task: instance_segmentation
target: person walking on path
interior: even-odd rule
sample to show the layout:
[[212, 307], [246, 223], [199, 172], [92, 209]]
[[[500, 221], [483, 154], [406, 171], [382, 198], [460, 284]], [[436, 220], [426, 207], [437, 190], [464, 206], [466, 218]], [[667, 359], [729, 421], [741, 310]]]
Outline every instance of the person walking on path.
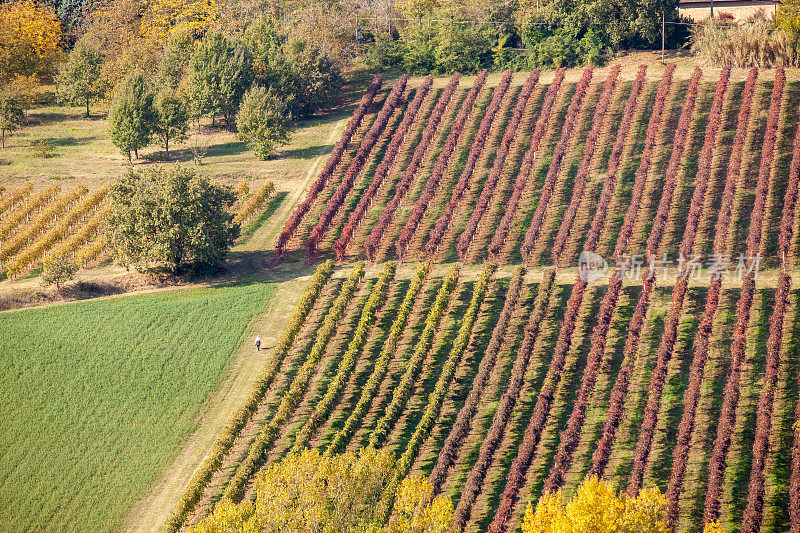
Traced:
[[255, 339], [255, 344], [257, 351], [260, 351], [261, 341], [261, 339], [259, 335], [257, 335]]

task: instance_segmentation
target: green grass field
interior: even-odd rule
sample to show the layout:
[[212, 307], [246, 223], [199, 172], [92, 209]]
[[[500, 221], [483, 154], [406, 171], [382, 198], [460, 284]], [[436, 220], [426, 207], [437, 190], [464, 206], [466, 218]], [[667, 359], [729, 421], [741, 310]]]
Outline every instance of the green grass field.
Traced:
[[242, 285], [112, 299], [6, 313], [0, 319], [0, 531], [118, 531], [128, 508], [146, 493], [149, 486], [184, 445], [195, 427], [200, 408], [226, 375], [234, 350], [240, 345], [253, 317], [265, 309], [276, 289], [273, 283], [255, 283]]

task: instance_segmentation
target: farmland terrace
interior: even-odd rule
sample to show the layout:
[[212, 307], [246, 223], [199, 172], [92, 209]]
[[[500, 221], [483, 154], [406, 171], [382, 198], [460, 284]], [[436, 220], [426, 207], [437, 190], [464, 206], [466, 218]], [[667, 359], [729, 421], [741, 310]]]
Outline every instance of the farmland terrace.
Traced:
[[[330, 454], [370, 445], [395, 452], [399, 478], [419, 472], [429, 475], [435, 490], [452, 497], [457, 530], [498, 532], [518, 530], [525, 507], [546, 491], [573, 493], [587, 474], [603, 476], [631, 495], [655, 485], [668, 495], [668, 516], [678, 531], [698, 531], [702, 523], [717, 520], [734, 530], [753, 532], [800, 528], [800, 426], [795, 426], [799, 389], [800, 292], [793, 283], [798, 262], [798, 185], [800, 181], [800, 83], [782, 69], [770, 71], [613, 65], [604, 69], [428, 78], [373, 79], [326, 159], [258, 231], [270, 265], [315, 265], [295, 308], [234, 415], [192, 473], [180, 481], [181, 496], [166, 522], [170, 532], [196, 525], [221, 498], [252, 498], [256, 473], [293, 450], [311, 447]], [[64, 205], [84, 205], [102, 225], [103, 201], [85, 190]], [[46, 195], [41, 188], [19, 192], [20, 198]], [[588, 256], [598, 268], [580, 269]], [[61, 197], [53, 190], [42, 204]]]

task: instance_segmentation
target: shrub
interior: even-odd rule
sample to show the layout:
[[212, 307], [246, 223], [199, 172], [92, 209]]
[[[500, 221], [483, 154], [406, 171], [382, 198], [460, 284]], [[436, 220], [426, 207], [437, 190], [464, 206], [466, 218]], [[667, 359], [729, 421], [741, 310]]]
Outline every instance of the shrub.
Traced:
[[273, 90], [262, 87], [253, 87], [246, 92], [237, 116], [237, 124], [239, 137], [247, 142], [261, 160], [267, 159], [277, 145], [288, 143], [292, 126], [291, 115], [286, 104], [281, 101]]
[[708, 20], [695, 27], [692, 36], [691, 50], [715, 66], [751, 67], [755, 66], [765, 68], [780, 66], [793, 67], [800, 66], [800, 51], [795, 38], [784, 30], [774, 28], [773, 23], [762, 14], [741, 23], [728, 25], [716, 23]]

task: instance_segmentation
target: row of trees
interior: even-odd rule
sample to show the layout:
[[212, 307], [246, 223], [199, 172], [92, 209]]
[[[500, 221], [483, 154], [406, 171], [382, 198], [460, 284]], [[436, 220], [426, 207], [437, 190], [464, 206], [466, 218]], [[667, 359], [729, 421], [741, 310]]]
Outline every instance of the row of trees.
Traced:
[[444, 210], [437, 219], [424, 250], [428, 256], [432, 257], [444, 236], [463, 196], [468, 188], [479, 157], [483, 154], [496, 116], [499, 114], [504, 97], [510, 86], [512, 72], [508, 69], [503, 75], [498, 85], [494, 89], [490, 103], [485, 112], [479, 125], [478, 130], [474, 138], [465, 164], [454, 187]]
[[[313, 450], [291, 455], [261, 472], [255, 482], [255, 502], [246, 501], [237, 505], [225, 499], [219, 502], [212, 513], [190, 531], [197, 533], [212, 533], [222, 531], [283, 531], [289, 533], [298, 533], [312, 531], [410, 533], [447, 533], [452, 519], [452, 503], [444, 496], [433, 497], [430, 485], [422, 475], [410, 476], [397, 486], [392, 483], [396, 470], [392, 453], [366, 448], [357, 455], [350, 452], [336, 456], [323, 456]], [[390, 515], [394, 517], [387, 525], [385, 518]], [[388, 500], [394, 501], [392, 506], [387, 505]]]
[[[690, 381], [684, 396], [684, 407], [675, 446], [673, 450], [673, 464], [667, 494], [670, 504], [668, 511], [670, 519], [674, 521], [677, 517], [679, 510], [679, 497], [683, 482], [689, 450], [690, 441], [695, 422], [694, 418], [700, 400], [702, 380], [710, 346], [714, 320], [718, 309], [722, 287], [722, 273], [713, 271], [709, 287], [703, 314], [693, 344], [693, 359], [690, 371]], [[732, 153], [718, 216], [713, 246], [714, 254], [723, 254], [727, 248], [732, 209], [737, 186], [747, 124], [740, 121], [750, 113], [741, 110], [734, 140], [734, 149], [738, 154]], [[751, 106], [754, 92], [756, 76], [752, 69], [741, 98], [743, 106]], [[752, 219], [760, 231], [764, 203], [756, 198], [754, 210], [760, 205], [761, 213], [753, 213]], [[759, 254], [759, 250], [757, 245], [752, 251], [753, 255]], [[710, 218], [706, 212], [706, 219]]]
[[520, 203], [536, 158], [536, 152], [547, 128], [559, 91], [564, 79], [564, 69], [559, 69], [547, 90], [532, 136], [530, 145], [523, 158], [522, 164], [516, 178], [512, 195], [505, 207], [503, 216], [492, 238], [489, 248], [490, 255], [495, 256], [500, 252], [508, 234]]
[[468, 188], [479, 157], [483, 154], [496, 117], [500, 114], [501, 105], [511, 83], [511, 70], [506, 70], [500, 79], [500, 83], [494, 89], [491, 100], [483, 115], [478, 130], [473, 139], [466, 162], [463, 167], [444, 210], [438, 217], [425, 246], [425, 251], [429, 257], [433, 256], [442, 240], [461, 200]]
[[[648, 463], [653, 438], [656, 428], [663, 390], [667, 376], [667, 366], [673, 354], [679, 335], [679, 325], [685, 303], [685, 298], [688, 288], [688, 275], [680, 275], [674, 287], [669, 311], [666, 317], [657, 353], [656, 365], [651, 375], [648, 391], [648, 399], [636, 448], [634, 462], [628, 486], [628, 494], [635, 495], [642, 486], [645, 470]], [[682, 256], [688, 257], [693, 248], [700, 218], [705, 202], [705, 195], [708, 188], [713, 151], [716, 141], [729, 77], [724, 72], [717, 83], [697, 173], [696, 182], [682, 239], [679, 248]]]
[[[572, 462], [573, 454], [580, 440], [588, 406], [602, 365], [611, 324], [617, 310], [623, 283], [622, 277], [615, 272], [611, 274], [607, 290], [602, 300], [590, 341], [591, 346], [579, 389], [565, 428], [561, 435], [554, 462], [544, 486], [544, 492], [554, 492], [562, 486], [565, 475]], [[633, 195], [627, 207], [617, 246], [618, 254], [626, 252], [632, 231], [633, 223], [637, 218], [650, 166], [650, 158], [647, 153], [655, 144], [656, 135], [663, 125], [663, 114], [666, 98], [670, 90], [674, 68], [666, 68], [657, 91], [655, 104], [648, 125], [645, 141], [645, 149], [635, 176]]]
[[309, 284], [304, 290], [280, 338], [272, 356], [254, 386], [244, 405], [238, 409], [227, 426], [214, 444], [211, 451], [191, 479], [188, 486], [175, 509], [165, 524], [166, 532], [173, 533], [181, 528], [186, 517], [194, 506], [200, 499], [214, 472], [221, 466], [223, 458], [228, 452], [241, 431], [250, 420], [267, 391], [277, 376], [281, 364], [331, 276], [334, 270], [333, 262], [328, 260], [317, 268]]
[[519, 159], [519, 154], [524, 144], [521, 140], [514, 145], [514, 152], [510, 151], [517, 136], [516, 132], [523, 120], [530, 98], [539, 79], [540, 69], [536, 68], [530, 73], [521, 90], [510, 120], [507, 126], [494, 160], [493, 165], [486, 179], [474, 210], [464, 230], [459, 238], [457, 246], [459, 256], [463, 259], [467, 252], [481, 222], [488, 208], [505, 166], [506, 158], [510, 155], [509, 162], [516, 163]]
[[[705, 504], [705, 522], [718, 519], [723, 477], [726, 469], [727, 455], [731, 442], [740, 392], [740, 376], [745, 357], [749, 319], [755, 291], [755, 280], [753, 274], [748, 274], [744, 279], [738, 303], [731, 347], [731, 366], [725, 387], [720, 419], [709, 464], [709, 481]], [[770, 178], [774, 161], [777, 131], [776, 127], [785, 85], [785, 76], [783, 69], [779, 69], [776, 76], [767, 123], [768, 134], [763, 138], [761, 163], [756, 188], [756, 196], [751, 218], [751, 225], [747, 240], [747, 253], [759, 253], [761, 241], [761, 229]], [[782, 305], [777, 299], [786, 297], [779, 292], [783, 280], [779, 280], [779, 291], [776, 295], [776, 310]], [[748, 529], [753, 527], [753, 509], [748, 509]], [[792, 200], [793, 188], [791, 182], [787, 188], [787, 200]], [[770, 328], [770, 338], [776, 333], [781, 334], [773, 330], [778, 326], [771, 321]], [[758, 467], [754, 449], [754, 478]], [[783, 228], [786, 216], [785, 212], [781, 223]], [[788, 245], [784, 245], [783, 251], [788, 252]], [[757, 452], [765, 454], [765, 449]], [[772, 357], [778, 357], [773, 354], [768, 355]]]
[[388, 371], [389, 364], [398, 346], [415, 304], [422, 291], [428, 272], [428, 266], [420, 265], [404, 297], [396, 316], [390, 327], [388, 335], [382, 346], [381, 351], [375, 362], [373, 369], [367, 381], [363, 387], [358, 401], [342, 427], [336, 434], [326, 451], [326, 455], [340, 452], [353, 436], [361, 423], [376, 395], [380, 386]]
[[405, 254], [407, 247], [414, 235], [418, 226], [437, 190], [440, 182], [449, 166], [452, 155], [457, 145], [473, 107], [488, 75], [488, 71], [481, 71], [460, 108], [452, 125], [444, 146], [438, 156], [431, 175], [428, 179], [424, 190], [417, 200], [411, 213], [407, 220], [395, 245], [398, 256], [402, 258]]
[[[526, 374], [533, 351], [548, 309], [555, 278], [555, 270], [548, 270], [538, 288], [534, 308], [524, 329], [523, 339], [515, 355], [513, 367], [511, 371], [509, 383], [504, 391], [493, 417], [491, 425], [481, 445], [478, 456], [465, 482], [454, 516], [454, 527], [458, 530], [462, 530], [469, 520], [473, 506], [483, 487], [485, 478], [492, 464], [495, 453], [500, 445], [524, 384]], [[434, 480], [440, 484], [438, 477]]]
[[304, 201], [297, 206], [285, 224], [276, 244], [276, 254], [280, 256], [288, 242], [295, 233], [305, 215], [309, 210], [340, 162], [347, 147], [370, 108], [375, 97], [381, 88], [383, 79], [382, 75], [378, 74], [372, 80], [353, 115], [349, 120], [342, 135], [337, 142], [332, 152], [328, 157], [322, 171], [312, 185], [309, 190]]
[[561, 165], [567, 151], [567, 146], [577, 122], [578, 115], [592, 79], [593, 71], [592, 67], [587, 67], [575, 88], [575, 92], [570, 102], [560, 136], [554, 150], [548, 172], [542, 187], [542, 191], [530, 224], [524, 238], [521, 250], [523, 257], [528, 258], [533, 250], [533, 246], [539, 236], [541, 228], [550, 200], [555, 188], [555, 183], [561, 169]]
[[454, 265], [445, 277], [433, 303], [427, 314], [423, 330], [416, 342], [414, 351], [407, 362], [403, 373], [392, 394], [392, 398], [383, 415], [376, 425], [375, 429], [370, 437], [370, 445], [374, 447], [382, 446], [386, 438], [403, 411], [413, 391], [417, 376], [427, 355], [433, 345], [435, 334], [449, 307], [452, 295], [458, 283], [460, 269], [458, 265]]
[[[611, 391], [608, 410], [604, 422], [602, 434], [593, 453], [590, 474], [602, 476], [609, 461], [616, 433], [623, 416], [625, 403], [641, 335], [655, 283], [655, 276], [652, 270], [643, 274], [643, 286], [627, 329], [625, 344], [623, 350], [623, 363], [618, 373]], [[692, 116], [694, 111], [700, 80], [701, 71], [696, 69], [687, 90], [687, 97], [684, 103], [673, 142], [672, 153], [666, 176], [660, 201], [647, 245], [648, 253], [654, 254], [660, 245], [672, 203], [673, 193], [676, 185], [678, 164], [682, 158]]]
[[599, 240], [603, 225], [595, 223], [604, 220], [610, 207], [617, 184], [617, 177], [629, 131], [632, 126], [636, 107], [641, 103], [639, 99], [645, 86], [645, 77], [647, 66], [643, 64], [639, 68], [624, 109], [617, 135], [607, 166], [607, 172], [591, 225], [584, 244], [584, 249], [594, 251]]
[[365, 241], [366, 254], [370, 260], [374, 260], [377, 248], [385, 232], [392, 220], [402, 200], [412, 184], [417, 171], [422, 163], [423, 159], [450, 102], [458, 86], [460, 75], [454, 73], [440, 96], [434, 109], [429, 117], [423, 130], [421, 138], [414, 151], [412, 159], [395, 188], [395, 193], [381, 213], [378, 220], [373, 227], [370, 234]]
[[225, 489], [224, 496], [234, 501], [239, 501], [243, 495], [246, 482], [255, 472], [260, 465], [264, 455], [274, 443], [283, 425], [290, 419], [310, 384], [315, 370], [347, 307], [351, 302], [364, 273], [364, 263], [358, 263], [343, 285], [316, 334], [316, 340], [307, 358], [293, 378], [289, 387], [282, 396], [278, 407], [274, 414], [264, 426], [251, 444], [246, 456], [238, 466], [234, 475]]
[[671, 62], [666, 68], [658, 87], [653, 108], [646, 132], [644, 145], [640, 158], [640, 162], [635, 173], [635, 185], [628, 208], [618, 235], [614, 256], [618, 257], [625, 253], [632, 236], [638, 213], [638, 208], [644, 198], [646, 179], [655, 151], [658, 136], [665, 128], [665, 123], [662, 119], [666, 106], [671, 87], [675, 64]]
[[311, 415], [297, 434], [293, 449], [299, 451], [306, 447], [314, 432], [329, 416], [350, 378], [360, 354], [377, 319], [378, 313], [386, 302], [390, 284], [394, 281], [396, 269], [396, 262], [388, 262], [384, 267], [376, 283], [371, 289], [367, 300], [362, 310], [355, 330], [350, 337], [350, 341], [344, 354], [338, 364], [338, 369], [321, 400], [317, 403]]
[[591, 130], [584, 143], [583, 155], [580, 166], [574, 180], [573, 189], [569, 205], [562, 216], [562, 220], [551, 250], [551, 254], [554, 259], [555, 264], [559, 264], [562, 253], [566, 244], [586, 188], [586, 183], [604, 123], [618, 79], [621, 67], [615, 63], [604, 83], [602, 92], [594, 113]]
[[406, 142], [413, 122], [421, 108], [425, 98], [432, 86], [433, 80], [432, 76], [428, 76], [416, 91], [413, 99], [404, 113], [402, 122], [395, 131], [389, 144], [368, 188], [362, 195], [356, 207], [349, 216], [340, 236], [335, 243], [335, 248], [337, 259], [342, 260], [345, 255], [347, 247], [357, 227], [365, 215], [389, 170], [394, 163], [402, 144]]
[[478, 370], [473, 379], [466, 401], [459, 411], [455, 421], [439, 453], [436, 464], [431, 473], [430, 480], [434, 490], [438, 492], [441, 488], [451, 467], [455, 464], [458, 452], [471, 427], [473, 419], [477, 411], [477, 407], [501, 349], [507, 339], [507, 332], [512, 319], [512, 315], [521, 303], [520, 298], [522, 291], [526, 269], [520, 265], [515, 271], [506, 294], [503, 308], [492, 331], [490, 341], [480, 361]]
[[382, 136], [395, 110], [401, 103], [408, 77], [403, 75], [395, 84], [377, 116], [361, 143], [346, 172], [333, 195], [328, 199], [318, 221], [312, 230], [307, 240], [308, 255], [312, 257], [316, 250], [317, 245], [329, 228], [330, 223], [343, 204], [354, 184], [356, 178], [366, 163], [373, 150]]

